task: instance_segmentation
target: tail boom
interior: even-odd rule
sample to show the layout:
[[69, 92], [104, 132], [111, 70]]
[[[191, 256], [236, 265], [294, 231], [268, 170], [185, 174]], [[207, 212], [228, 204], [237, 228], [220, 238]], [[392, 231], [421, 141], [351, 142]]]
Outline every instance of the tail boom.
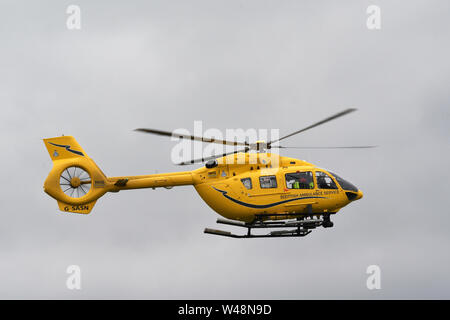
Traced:
[[[43, 139], [53, 163], [53, 167], [44, 183], [44, 191], [56, 200], [61, 211], [68, 212], [83, 213], [85, 214], [90, 213], [97, 200], [107, 192], [116, 192], [123, 190], [164, 187], [169, 188], [175, 186], [190, 185], [194, 184], [192, 173], [188, 171], [162, 174], [157, 174], [137, 176], [107, 177], [90, 157], [86, 153], [72, 136], [64, 136], [62, 137]], [[83, 171], [85, 175], [81, 174]]]

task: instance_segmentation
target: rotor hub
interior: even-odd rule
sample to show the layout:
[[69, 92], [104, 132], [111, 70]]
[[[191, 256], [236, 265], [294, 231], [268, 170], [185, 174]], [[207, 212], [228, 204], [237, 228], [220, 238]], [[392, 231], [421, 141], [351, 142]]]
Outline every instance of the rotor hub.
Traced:
[[72, 177], [71, 181], [70, 179], [70, 184], [73, 188], [77, 188], [81, 185], [81, 181], [79, 177]]
[[61, 189], [65, 194], [71, 198], [80, 198], [88, 194], [92, 186], [92, 180], [90, 174], [85, 170], [80, 167], [76, 166], [72, 166], [63, 170], [63, 172], [61, 173], [59, 182]]

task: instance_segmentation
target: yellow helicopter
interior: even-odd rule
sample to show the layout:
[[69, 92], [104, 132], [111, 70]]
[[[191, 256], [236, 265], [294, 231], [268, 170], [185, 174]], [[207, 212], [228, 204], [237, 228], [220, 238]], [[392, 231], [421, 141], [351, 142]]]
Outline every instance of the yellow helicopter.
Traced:
[[[345, 110], [307, 127], [270, 142], [258, 141], [254, 143], [230, 141], [175, 133], [152, 129], [136, 129], [136, 131], [197, 141], [242, 147], [243, 149], [215, 156], [178, 163], [182, 165], [207, 162], [203, 167], [190, 171], [135, 176], [107, 177], [81, 147], [73, 137], [67, 135], [43, 140], [53, 162], [53, 167], [44, 184], [44, 191], [57, 200], [60, 211], [84, 214], [90, 213], [98, 199], [106, 193], [125, 190], [193, 185], [203, 200], [215, 211], [226, 219], [218, 218], [217, 223], [246, 228], [247, 232], [241, 236], [230, 232], [206, 228], [205, 233], [236, 238], [281, 237], [301, 237], [310, 233], [312, 229], [321, 226], [326, 228], [334, 226], [329, 217], [348, 204], [363, 197], [363, 193], [352, 184], [332, 172], [319, 168], [308, 162], [268, 152], [271, 148], [298, 148], [277, 145], [280, 141], [350, 113], [357, 109]], [[252, 234], [251, 229], [276, 228], [267, 234]], [[333, 148], [371, 148], [375, 146], [330, 147]]]

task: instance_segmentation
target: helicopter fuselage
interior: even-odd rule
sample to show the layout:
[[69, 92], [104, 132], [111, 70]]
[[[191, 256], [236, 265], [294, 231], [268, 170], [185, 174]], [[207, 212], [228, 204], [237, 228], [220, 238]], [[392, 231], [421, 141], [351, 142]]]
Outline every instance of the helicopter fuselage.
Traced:
[[[306, 216], [319, 215], [326, 213], [334, 213], [351, 202], [362, 197], [362, 192], [358, 190], [346, 191], [336, 182], [333, 187], [320, 185], [317, 181], [316, 173], [321, 172], [328, 175], [332, 180], [332, 176], [325, 170], [318, 168], [312, 164], [305, 161], [287, 157], [279, 157], [279, 164], [276, 168], [269, 164], [228, 164], [223, 162], [215, 167], [209, 169], [205, 167], [192, 171], [194, 179], [194, 186], [201, 197], [212, 209], [227, 219], [249, 222], [254, 220], [256, 216], [268, 216], [271, 220], [278, 219], [286, 219], [289, 215], [296, 216], [302, 213]], [[312, 179], [311, 183], [306, 185], [290, 186], [286, 178], [293, 174], [300, 174], [307, 173]], [[268, 185], [263, 184], [262, 179], [273, 181]], [[258, 154], [265, 158], [271, 158], [264, 154]], [[350, 198], [346, 193], [351, 193]]]
[[[66, 136], [44, 140], [54, 165], [44, 184], [44, 190], [57, 201], [61, 211], [89, 214], [98, 199], [108, 192], [146, 188], [168, 188], [185, 185], [193, 185], [201, 197], [212, 209], [225, 218], [247, 222], [254, 221], [257, 216], [262, 220], [288, 219], [292, 217], [321, 215], [335, 213], [349, 203], [362, 197], [362, 192], [352, 185], [336, 175], [302, 160], [266, 153], [239, 153], [220, 158], [197, 169], [190, 171], [134, 176], [107, 177], [71, 136]], [[71, 190], [82, 189], [81, 193]]]

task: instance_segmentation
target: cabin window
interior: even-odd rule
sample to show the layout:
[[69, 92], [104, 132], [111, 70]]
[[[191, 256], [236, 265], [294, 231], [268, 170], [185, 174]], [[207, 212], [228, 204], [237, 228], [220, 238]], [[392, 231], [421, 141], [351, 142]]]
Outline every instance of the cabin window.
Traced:
[[338, 189], [336, 184], [332, 178], [327, 174], [325, 172], [317, 171], [316, 172], [316, 177], [318, 188], [323, 189]]
[[314, 189], [314, 186], [313, 175], [311, 171], [306, 171], [308, 172], [301, 172], [289, 173], [285, 174], [286, 186], [289, 189]]
[[277, 188], [277, 183], [276, 178], [273, 174], [272, 176], [262, 176], [259, 178], [260, 182], [260, 186], [262, 189], [269, 188]]
[[336, 174], [332, 172], [329, 172], [336, 180], [341, 187], [342, 189], [357, 192], [358, 190], [358, 188], [351, 183], [345, 180]]
[[242, 184], [243, 184], [246, 189], [252, 189], [252, 183], [251, 178], [243, 178], [245, 179], [241, 179]]

